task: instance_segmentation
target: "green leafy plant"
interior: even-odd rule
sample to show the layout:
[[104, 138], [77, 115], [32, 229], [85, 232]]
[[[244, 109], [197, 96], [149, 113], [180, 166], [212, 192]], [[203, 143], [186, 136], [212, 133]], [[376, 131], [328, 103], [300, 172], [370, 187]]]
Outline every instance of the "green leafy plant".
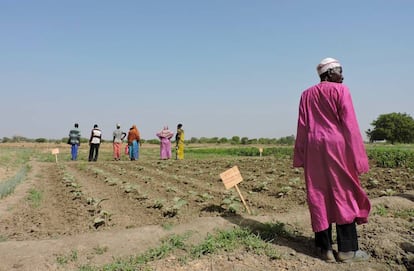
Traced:
[[228, 210], [229, 211], [233, 213], [237, 213], [240, 209], [240, 199], [237, 197], [233, 195], [230, 195], [228, 196], [222, 200], [222, 206], [224, 205]]
[[166, 208], [166, 209], [163, 214], [166, 217], [173, 217], [177, 215], [181, 207], [187, 204], [187, 201], [181, 198], [177, 197], [176, 196], [173, 200], [173, 205]]

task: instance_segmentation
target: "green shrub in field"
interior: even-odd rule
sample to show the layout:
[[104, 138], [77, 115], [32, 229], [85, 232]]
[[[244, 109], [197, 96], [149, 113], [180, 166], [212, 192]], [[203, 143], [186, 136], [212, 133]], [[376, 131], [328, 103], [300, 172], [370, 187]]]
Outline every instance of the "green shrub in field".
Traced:
[[399, 167], [414, 168], [414, 151], [408, 149], [386, 148], [375, 148], [367, 150], [368, 156], [370, 160], [373, 160], [378, 167], [389, 168], [395, 168]]

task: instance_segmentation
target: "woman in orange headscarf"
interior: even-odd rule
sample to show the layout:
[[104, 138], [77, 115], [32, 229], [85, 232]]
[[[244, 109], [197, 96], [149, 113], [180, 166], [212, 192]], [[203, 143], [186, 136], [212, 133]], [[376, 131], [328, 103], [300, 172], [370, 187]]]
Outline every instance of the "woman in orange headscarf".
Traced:
[[139, 157], [139, 148], [140, 134], [135, 124], [130, 129], [128, 133], [127, 140], [128, 140], [129, 156], [131, 161], [137, 160]]

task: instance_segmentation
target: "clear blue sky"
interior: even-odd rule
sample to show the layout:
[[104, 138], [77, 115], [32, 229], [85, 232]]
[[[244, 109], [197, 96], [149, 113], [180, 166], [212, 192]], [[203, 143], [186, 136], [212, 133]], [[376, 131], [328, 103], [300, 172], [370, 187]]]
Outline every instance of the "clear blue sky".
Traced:
[[177, 123], [183, 123], [187, 138], [245, 136], [249, 138], [278, 138], [296, 134], [297, 111], [301, 92], [319, 81], [315, 67], [322, 58], [331, 57], [339, 59], [343, 66], [345, 81], [351, 91], [361, 131], [371, 128], [370, 123], [381, 114], [396, 112], [414, 114], [413, 64], [414, 56], [414, 1], [387, 0], [347, 1], [208, 0], [120, 1], [86, 0], [56, 1], [28, 1], [0, 0], [0, 119], [0, 138], [17, 135], [33, 138], [65, 138], [75, 122], [79, 123], [83, 136], [88, 137], [95, 122], [103, 131], [104, 138], [110, 139], [117, 122], [126, 130], [135, 123], [144, 138], [151, 139], [165, 124], [175, 131]]

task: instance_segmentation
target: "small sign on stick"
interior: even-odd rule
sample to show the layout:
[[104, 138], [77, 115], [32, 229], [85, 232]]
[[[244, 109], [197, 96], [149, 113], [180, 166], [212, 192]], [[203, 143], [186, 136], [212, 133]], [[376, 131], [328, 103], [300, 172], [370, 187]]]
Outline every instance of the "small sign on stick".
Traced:
[[222, 179], [224, 185], [227, 190], [233, 187], [235, 187], [235, 188], [239, 195], [249, 215], [250, 214], [251, 214], [250, 210], [247, 205], [237, 185], [239, 183], [243, 180], [239, 170], [237, 166], [235, 166], [231, 168], [220, 174], [220, 178]]
[[58, 162], [57, 155], [58, 153], [59, 155], [59, 149], [57, 148], [55, 148], [51, 150], [52, 154], [54, 154], [55, 155], [56, 163]]

